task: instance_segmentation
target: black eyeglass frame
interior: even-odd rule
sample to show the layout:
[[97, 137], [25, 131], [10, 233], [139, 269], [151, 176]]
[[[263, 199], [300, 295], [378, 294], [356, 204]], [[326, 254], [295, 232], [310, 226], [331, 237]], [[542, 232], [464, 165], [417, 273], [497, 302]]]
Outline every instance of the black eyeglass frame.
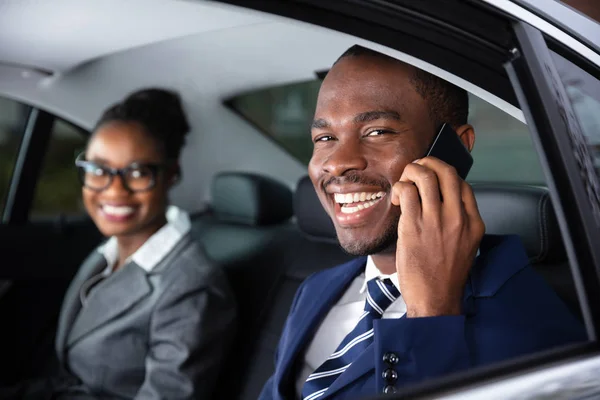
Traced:
[[[78, 170], [78, 175], [80, 182], [84, 187], [97, 192], [102, 192], [112, 185], [114, 178], [118, 175], [121, 179], [124, 188], [131, 193], [137, 193], [152, 190], [156, 185], [159, 173], [167, 169], [170, 165], [163, 163], [133, 163], [123, 168], [118, 169], [99, 164], [85, 159], [85, 154], [81, 152], [74, 162]], [[147, 168], [151, 174], [151, 181], [148, 187], [143, 189], [132, 189], [127, 182], [126, 175], [133, 169]], [[85, 177], [86, 169], [90, 167], [91, 166], [104, 170], [108, 175], [108, 182], [103, 188], [91, 187], [85, 183]]]

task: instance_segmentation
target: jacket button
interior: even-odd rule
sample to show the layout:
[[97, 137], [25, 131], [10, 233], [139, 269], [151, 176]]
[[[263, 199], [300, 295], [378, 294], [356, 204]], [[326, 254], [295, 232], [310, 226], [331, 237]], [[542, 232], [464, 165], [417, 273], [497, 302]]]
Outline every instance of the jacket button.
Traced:
[[382, 374], [383, 379], [384, 379], [389, 383], [395, 383], [398, 378], [398, 375], [396, 371], [392, 369], [386, 369]]
[[396, 354], [391, 352], [386, 352], [383, 357], [383, 361], [389, 365], [395, 365], [399, 362], [399, 358]]
[[383, 389], [383, 393], [387, 394], [391, 394], [396, 393], [396, 388], [390, 384]]

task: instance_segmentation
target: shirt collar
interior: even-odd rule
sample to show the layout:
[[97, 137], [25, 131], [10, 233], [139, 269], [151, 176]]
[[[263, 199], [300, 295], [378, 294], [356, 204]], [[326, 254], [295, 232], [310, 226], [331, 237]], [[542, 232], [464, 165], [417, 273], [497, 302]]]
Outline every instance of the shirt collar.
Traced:
[[398, 276], [396, 272], [388, 275], [382, 274], [375, 264], [370, 254], [367, 258], [367, 261], [365, 269], [365, 279], [359, 293], [364, 293], [367, 287], [367, 282], [374, 278], [378, 278], [384, 279], [389, 278], [401, 293], [398, 278]]
[[[360, 294], [364, 293], [367, 287], [367, 282], [375, 278], [379, 277], [380, 279], [384, 279], [389, 278], [395, 286], [399, 291], [401, 293], [397, 272], [387, 275], [381, 273], [375, 264], [370, 254], [367, 258], [364, 276], [365, 278], [362, 287], [361, 285]], [[480, 254], [480, 251], [478, 248], [476, 255], [477, 258]]]
[[[167, 223], [149, 238], [126, 262], [132, 261], [147, 272], [151, 272], [160, 262], [191, 229], [191, 224], [188, 213], [175, 206], [169, 206], [166, 213]], [[97, 249], [105, 258], [107, 262], [107, 268], [103, 274], [109, 274], [114, 266], [118, 259], [118, 250], [117, 239], [113, 236], [103, 245]]]

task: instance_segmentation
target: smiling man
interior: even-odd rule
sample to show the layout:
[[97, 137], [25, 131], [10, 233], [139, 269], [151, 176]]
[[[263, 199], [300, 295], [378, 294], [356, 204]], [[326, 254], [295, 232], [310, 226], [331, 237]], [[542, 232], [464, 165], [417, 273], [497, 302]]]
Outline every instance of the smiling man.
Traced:
[[585, 339], [584, 329], [557, 296], [531, 268], [520, 240], [513, 236], [487, 236], [471, 187], [457, 176], [455, 169], [438, 159], [423, 156], [443, 123], [449, 123], [469, 151], [475, 143], [475, 131], [468, 123], [468, 93], [428, 73], [377, 52], [355, 46], [344, 53], [328, 73], [320, 90], [312, 128], [313, 152], [308, 171], [323, 206], [333, 220], [340, 244], [347, 252], [360, 258], [309, 277], [297, 292], [278, 349], [275, 372], [264, 388], [260, 399], [346, 399], [393, 392], [409, 383]]

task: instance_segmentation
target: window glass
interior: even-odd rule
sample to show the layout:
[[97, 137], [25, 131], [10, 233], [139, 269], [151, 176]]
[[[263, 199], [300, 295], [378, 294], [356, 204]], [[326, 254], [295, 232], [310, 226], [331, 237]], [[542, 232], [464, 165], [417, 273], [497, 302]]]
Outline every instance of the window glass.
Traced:
[[78, 182], [76, 169], [74, 163], [77, 154], [85, 149], [87, 138], [87, 132], [63, 120], [56, 118], [53, 127], [49, 143], [36, 189], [32, 208], [30, 212], [31, 218], [61, 214], [81, 214], [85, 212], [81, 198], [81, 187]]
[[11, 178], [14, 170], [20, 146], [24, 133], [27, 119], [30, 111], [30, 107], [18, 102], [8, 99], [0, 98], [0, 212], [3, 212], [5, 205]]
[[268, 88], [252, 92], [234, 98], [229, 102], [232, 108], [256, 126], [269, 137], [273, 139], [288, 152], [304, 164], [308, 164], [311, 156], [313, 147], [309, 132], [309, 127], [313, 117], [316, 105], [317, 95], [321, 81], [317, 79], [313, 80]]
[[[504, 182], [544, 184], [544, 177], [526, 125], [498, 108], [473, 95], [470, 95], [470, 122], [476, 129], [476, 142], [473, 152], [475, 162], [468, 179], [473, 182]], [[320, 85], [319, 79], [269, 88], [248, 93], [235, 97], [229, 102], [230, 106], [300, 161], [307, 164], [310, 159], [313, 147], [310, 138], [309, 129], [314, 113], [317, 95]]]
[[597, 173], [600, 175], [600, 81], [593, 76], [583, 70], [561, 56], [552, 52], [555, 65], [560, 75], [569, 97], [583, 134], [586, 136], [591, 154], [593, 158]]
[[470, 94], [469, 123], [473, 125], [476, 135], [475, 144], [472, 152], [474, 159], [474, 163], [467, 180], [473, 182], [498, 182], [536, 184], [544, 184], [545, 180], [542, 169], [529, 132], [527, 125], [487, 102], [475, 96]]

